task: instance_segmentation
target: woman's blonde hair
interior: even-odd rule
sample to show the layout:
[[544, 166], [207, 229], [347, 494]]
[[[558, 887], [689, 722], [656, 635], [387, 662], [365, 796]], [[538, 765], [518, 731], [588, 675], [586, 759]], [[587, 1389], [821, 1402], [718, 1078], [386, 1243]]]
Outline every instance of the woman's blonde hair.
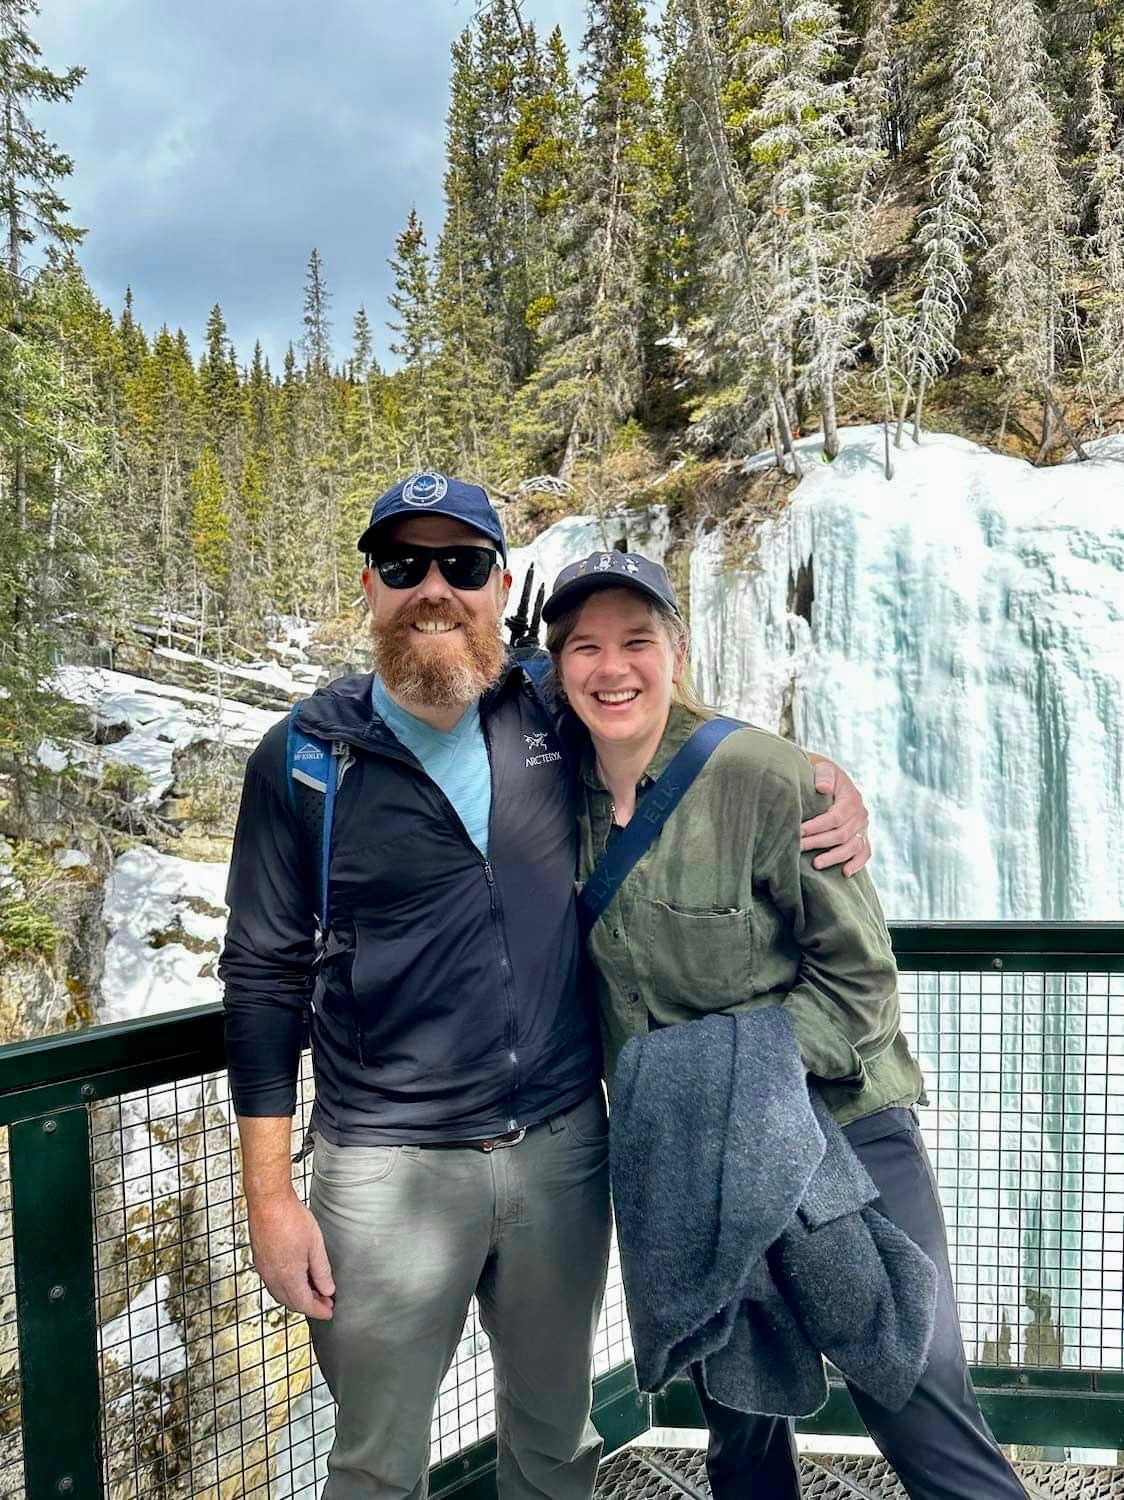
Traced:
[[[695, 716], [704, 719], [712, 717], [715, 711], [704, 704], [698, 696], [692, 682], [689, 665], [689, 634], [686, 624], [674, 610], [654, 599], [644, 598], [653, 619], [666, 635], [673, 652], [683, 651], [683, 661], [678, 680], [672, 686], [672, 702], [682, 707]], [[576, 626], [588, 596], [583, 599], [561, 614], [547, 626], [546, 645], [553, 659], [555, 680], [560, 693], [562, 688], [559, 660], [562, 650]]]

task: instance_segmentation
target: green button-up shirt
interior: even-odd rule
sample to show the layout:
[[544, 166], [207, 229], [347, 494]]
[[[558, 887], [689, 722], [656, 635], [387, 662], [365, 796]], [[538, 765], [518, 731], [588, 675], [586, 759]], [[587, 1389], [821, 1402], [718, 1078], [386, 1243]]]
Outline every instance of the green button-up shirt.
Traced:
[[[750, 727], [725, 738], [593, 929], [589, 943], [599, 977], [599, 1000], [608, 1079], [628, 1037], [713, 1012], [732, 1012], [779, 1003], [789, 1012], [806, 1067], [841, 1124], [893, 1105], [913, 1105], [923, 1093], [921, 1073], [901, 1032], [896, 968], [878, 896], [865, 871], [847, 879], [838, 867], [818, 871], [800, 850], [800, 823], [830, 805], [815, 789], [811, 764], [789, 741]], [[610, 836], [611, 804], [591, 754], [583, 767], [580, 803], [582, 878], [590, 875]], [[674, 705], [663, 739], [637, 790], [639, 797], [657, 778], [699, 722], [686, 710]]]

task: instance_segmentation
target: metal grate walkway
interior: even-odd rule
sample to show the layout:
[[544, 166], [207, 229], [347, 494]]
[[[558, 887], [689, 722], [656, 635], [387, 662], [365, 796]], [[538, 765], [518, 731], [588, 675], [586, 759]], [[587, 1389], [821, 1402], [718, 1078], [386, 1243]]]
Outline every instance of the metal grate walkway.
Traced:
[[[633, 1447], [621, 1450], [602, 1463], [595, 1500], [711, 1500], [703, 1453], [699, 1450]], [[802, 1456], [803, 1500], [907, 1500], [907, 1496], [882, 1458], [815, 1454]], [[1016, 1466], [1032, 1500], [1124, 1500], [1124, 1469], [1056, 1463], [1023, 1463]]]

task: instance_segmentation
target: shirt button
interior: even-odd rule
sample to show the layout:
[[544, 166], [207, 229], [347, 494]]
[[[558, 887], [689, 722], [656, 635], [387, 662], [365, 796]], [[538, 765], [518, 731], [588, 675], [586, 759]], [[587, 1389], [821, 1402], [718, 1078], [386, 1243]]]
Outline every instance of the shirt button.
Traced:
[[619, 939], [621, 935], [619, 927], [612, 930], [612, 935], [614, 939]]
[[631, 1002], [636, 1003], [640, 1002], [640, 994], [634, 991], [629, 993], [629, 998]]

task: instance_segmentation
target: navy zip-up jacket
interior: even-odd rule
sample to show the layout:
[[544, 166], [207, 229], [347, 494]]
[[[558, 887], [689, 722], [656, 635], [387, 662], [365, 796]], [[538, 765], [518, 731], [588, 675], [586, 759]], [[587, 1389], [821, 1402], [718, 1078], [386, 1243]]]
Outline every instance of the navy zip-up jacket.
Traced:
[[229, 922], [219, 972], [225, 984], [227, 1057], [235, 1108], [248, 1117], [293, 1114], [298, 1063], [310, 1001], [317, 1129], [335, 1145], [403, 1143], [483, 1137], [534, 1124], [579, 1102], [597, 1087], [600, 1065], [591, 995], [585, 982], [574, 902], [577, 832], [571, 785], [557, 728], [515, 663], [479, 705], [493, 778], [488, 861], [483, 858], [442, 791], [372, 710], [370, 674], [342, 678], [316, 693], [298, 708], [297, 727], [326, 741], [346, 742], [353, 758], [338, 790], [330, 867], [330, 928], [321, 963], [316, 965], [314, 898], [317, 869], [311, 838], [293, 814], [286, 779], [286, 722], [269, 730], [247, 765], [228, 886]]

